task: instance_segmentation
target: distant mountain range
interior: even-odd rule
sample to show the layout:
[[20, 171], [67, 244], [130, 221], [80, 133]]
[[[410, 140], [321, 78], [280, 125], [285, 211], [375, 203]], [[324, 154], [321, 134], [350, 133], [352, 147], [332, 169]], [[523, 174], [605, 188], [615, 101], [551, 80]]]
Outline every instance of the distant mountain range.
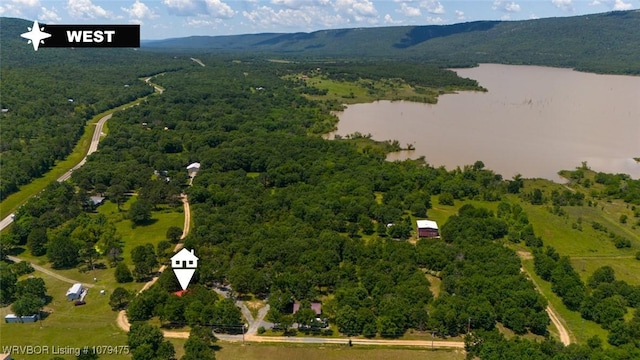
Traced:
[[[630, 10], [580, 16], [519, 21], [479, 21], [448, 25], [408, 26], [324, 30], [307, 33], [270, 33], [224, 36], [199, 36], [142, 42], [142, 48], [151, 51], [199, 53], [230, 53], [253, 56], [276, 56], [282, 58], [384, 60], [407, 60], [438, 63], [444, 66], [466, 66], [485, 62], [542, 65], [576, 68], [583, 71], [640, 75], [640, 10]], [[31, 23], [24, 20], [1, 18], [2, 50], [6, 50], [7, 40], [13, 39], [22, 41], [19, 36]], [[26, 46], [20, 46], [20, 53], [29, 50]]]
[[632, 10], [580, 16], [517, 21], [479, 21], [448, 25], [408, 26], [324, 30], [307, 33], [291, 33], [287, 34], [269, 33], [250, 35], [220, 36], [197, 36], [146, 42], [144, 48], [217, 52], [264, 53], [293, 57], [383, 59], [410, 59], [456, 65], [485, 62], [544, 65], [570, 67], [588, 71], [612, 73], [640, 74], [640, 10]]

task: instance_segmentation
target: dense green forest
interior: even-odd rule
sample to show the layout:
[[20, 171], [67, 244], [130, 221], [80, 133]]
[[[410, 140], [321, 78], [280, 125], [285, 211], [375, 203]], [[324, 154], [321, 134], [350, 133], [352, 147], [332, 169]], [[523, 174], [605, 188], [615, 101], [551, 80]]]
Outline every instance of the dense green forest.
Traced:
[[[478, 162], [449, 171], [433, 167], [421, 160], [387, 163], [385, 149], [372, 141], [324, 140], [320, 135], [333, 127], [335, 120], [323, 103], [304, 98], [303, 89], [282, 75], [300, 71], [300, 65], [218, 56], [204, 58], [206, 68], [194, 64], [166, 74], [156, 80], [166, 90], [162, 96], [151, 97], [137, 107], [115, 114], [109, 123], [109, 134], [87, 164], [73, 173], [72, 184], [54, 184], [17, 211], [11, 233], [2, 237], [3, 254], [15, 247], [25, 247], [33, 256], [46, 256], [54, 267], [63, 269], [106, 262], [123, 282], [147, 279], [166, 256], [166, 246], [137, 246], [131, 253], [130, 262], [123, 259], [123, 242], [105, 216], [93, 214], [86, 197], [102, 193], [119, 206], [134, 194], [135, 199], [125, 215], [138, 227], [148, 225], [153, 207], [178, 206], [177, 194], [187, 192], [192, 208], [193, 224], [184, 246], [196, 249], [201, 260], [195, 279], [197, 294], [178, 298], [167, 294], [178, 289], [175, 279], [166, 271], [153, 289], [131, 299], [114, 299], [115, 310], [127, 305], [130, 320], [160, 319], [161, 323], [190, 324], [192, 329], [221, 323], [231, 333], [242, 322], [238, 310], [227, 301], [216, 300], [209, 288], [228, 283], [237, 294], [267, 299], [272, 308], [267, 317], [287, 332], [291, 323], [306, 321], [289, 313], [292, 302], [322, 301], [324, 313], [343, 335], [398, 338], [410, 331], [432, 331], [442, 337], [466, 335], [469, 353], [489, 360], [497, 354], [530, 352], [546, 359], [575, 353], [622, 358], [637, 355], [637, 314], [624, 323], [620, 306], [637, 307], [637, 288], [615, 280], [605, 268], [586, 287], [561, 257], [544, 246], [544, 240], [534, 232], [522, 208], [501, 201], [496, 212], [478, 206], [464, 205], [441, 226], [442, 239], [412, 239], [414, 220], [428, 216], [435, 195], [442, 204], [464, 199], [494, 203], [515, 194], [530, 202], [551, 203], [559, 209], [585, 199], [574, 193], [522, 194], [523, 179], [505, 180]], [[515, 333], [549, 337], [545, 300], [521, 271], [520, 258], [503, 244], [523, 242], [534, 250], [537, 265], [543, 258], [556, 292], [570, 303], [575, 296], [582, 315], [607, 325], [615, 336], [565, 348], [554, 341], [506, 340], [497, 328], [504, 327]], [[358, 75], [409, 78], [417, 84], [446, 86], [450, 73], [427, 66], [418, 78], [402, 72], [414, 66], [398, 66], [396, 75], [384, 67], [363, 66]], [[622, 197], [634, 204], [638, 180], [603, 174], [597, 176], [598, 185], [610, 184], [610, 197]], [[202, 168], [189, 188], [185, 166], [197, 160]], [[442, 280], [437, 296], [431, 291], [426, 272]], [[359, 69], [354, 63], [341, 68], [336, 63], [332, 69]], [[450, 86], [466, 86], [465, 81], [452, 79]], [[604, 349], [602, 340], [616, 347]], [[338, 77], [353, 76], [344, 70]]]
[[[567, 221], [569, 207], [597, 207], [592, 201], [623, 201], [635, 218], [619, 217], [625, 224], [640, 216], [640, 182], [622, 174], [593, 173], [584, 167], [562, 173], [579, 189], [526, 190], [520, 175], [508, 180], [484, 167], [482, 160], [451, 170], [433, 167], [422, 159], [399, 162], [386, 162], [388, 146], [364, 138], [327, 141], [321, 135], [333, 129], [337, 119], [330, 112], [337, 103], [308, 97], [315, 90], [288, 76], [321, 68], [324, 77], [338, 81], [402, 79], [412, 86], [447, 91], [478, 87], [477, 83], [436, 66], [411, 62], [271, 62], [260, 58], [231, 55], [201, 56], [205, 68], [182, 56], [126, 50], [100, 52], [102, 61], [94, 61], [95, 50], [55, 49], [38, 59], [16, 40], [3, 41], [2, 64], [2, 116], [2, 196], [46, 171], [55, 161], [67, 155], [89, 118], [102, 111], [153, 91], [138, 78], [164, 72], [154, 81], [166, 89], [161, 96], [148, 97], [140, 105], [114, 114], [108, 126], [110, 132], [84, 166], [74, 172], [70, 182], [52, 184], [16, 211], [14, 225], [0, 237], [0, 257], [23, 252], [57, 270], [101, 268], [121, 284], [147, 281], [168, 258], [183, 229], [170, 227], [164, 239], [126, 249], [121, 227], [99, 212], [88, 196], [106, 195], [117, 217], [144, 231], [154, 223], [153, 215], [181, 208], [180, 193], [188, 194], [193, 220], [184, 247], [196, 249], [201, 260], [188, 295], [179, 297], [169, 294], [180, 289], [171, 272], [164, 272], [152, 288], [135, 297], [123, 287], [114, 289], [109, 304], [113, 310], [125, 309], [133, 325], [128, 339], [136, 359], [149, 354], [164, 358], [173, 358], [174, 350], [157, 329], [143, 322], [152, 319], [165, 327], [189, 326], [192, 335], [185, 345], [185, 359], [213, 358], [211, 329], [236, 334], [242, 327], [242, 315], [232, 301], [219, 299], [211, 288], [226, 285], [238, 296], [263, 300], [271, 306], [267, 318], [290, 336], [293, 322], [311, 327], [315, 318], [307, 311], [291, 314], [293, 303], [322, 302], [324, 316], [344, 336], [398, 338], [414, 332], [433, 333], [441, 338], [464, 337], [468, 356], [484, 359], [529, 357], [537, 359], [579, 358], [628, 359], [640, 356], [640, 287], [619, 279], [611, 267], [601, 266], [584, 281], [566, 256], [556, 250], [535, 230], [521, 204], [531, 204]], [[514, 249], [531, 251], [536, 272], [569, 309], [607, 329], [608, 338], [592, 337], [588, 342], [564, 346], [550, 338], [547, 301], [523, 272], [521, 260]], [[440, 224], [440, 239], [415, 239], [415, 219], [430, 217], [438, 205], [452, 205], [466, 201]], [[22, 303], [25, 284], [17, 280], [28, 268], [0, 266], [1, 304]], [[414, 33], [414, 40], [401, 40], [396, 48], [408, 49], [466, 32], [465, 27]], [[623, 234], [593, 220], [591, 228], [606, 235], [604, 246], [626, 249], [637, 245]], [[2, 36], [21, 31], [25, 21], [3, 19]], [[185, 166], [198, 161], [202, 166], [190, 187]], [[511, 23], [493, 23], [466, 30], [487, 32]], [[596, 17], [619, 16], [626, 27], [633, 13], [617, 13]], [[628, 71], [613, 61], [607, 71]], [[576, 220], [574, 231], [582, 231], [582, 220]]]
[[[0, 72], [0, 107], [4, 109], [0, 117], [2, 132], [0, 140], [0, 166], [3, 170], [0, 179], [0, 200], [17, 191], [21, 186], [44, 174], [59, 160], [65, 159], [83, 134], [87, 122], [100, 113], [152, 93], [153, 88], [138, 79], [143, 76], [177, 69], [188, 62], [184, 59], [160, 59], [156, 56], [128, 50], [98, 51], [94, 49], [47, 49], [47, 56], [39, 56], [23, 44], [19, 34], [25, 31], [28, 21], [3, 18], [0, 36], [3, 40], [0, 61], [2, 65]], [[108, 61], [95, 61], [102, 57], [112, 59]]]
[[468, 66], [478, 63], [499, 63], [569, 67], [585, 71], [609, 73], [640, 74], [640, 34], [635, 30], [640, 28], [640, 13], [635, 10], [569, 17], [552, 18], [518, 21], [480, 21], [449, 25], [412, 26], [325, 30], [308, 33], [241, 35], [209, 37], [204, 36], [165, 40], [143, 43], [143, 48], [192, 51], [229, 52], [300, 59], [321, 58], [350, 58], [379, 60], [384, 59], [398, 59], [445, 64], [449, 66]]

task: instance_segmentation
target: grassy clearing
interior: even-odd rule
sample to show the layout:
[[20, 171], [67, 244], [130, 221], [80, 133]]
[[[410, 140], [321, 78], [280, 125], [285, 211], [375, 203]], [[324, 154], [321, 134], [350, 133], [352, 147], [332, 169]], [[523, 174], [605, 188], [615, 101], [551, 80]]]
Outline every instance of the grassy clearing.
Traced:
[[345, 359], [356, 360], [383, 360], [392, 359], [396, 360], [413, 359], [448, 360], [461, 360], [465, 358], [463, 351], [411, 349], [392, 349], [384, 347], [363, 346], [329, 345], [269, 344], [259, 344], [253, 343], [244, 345], [232, 343], [223, 343], [216, 354], [216, 358], [222, 360], [267, 360], [294, 359], [317, 360]]
[[630, 256], [628, 257], [574, 257], [570, 259], [573, 266], [580, 275], [582, 280], [586, 282], [587, 278], [597, 269], [603, 266], [609, 266], [613, 268], [615, 273], [616, 279], [625, 281], [632, 285], [640, 285], [640, 261], [636, 260], [635, 257]]
[[430, 290], [435, 298], [439, 297], [440, 292], [440, 288], [442, 280], [439, 278], [435, 276], [429, 274], [425, 274], [425, 275], [430, 283]]
[[137, 246], [149, 243], [156, 245], [160, 241], [166, 239], [166, 232], [169, 227], [174, 226], [183, 228], [184, 224], [184, 215], [182, 212], [182, 208], [174, 209], [166, 207], [161, 207], [159, 211], [152, 212], [152, 223], [148, 225], [132, 228], [132, 222], [125, 218], [126, 211], [135, 200], [135, 197], [130, 197], [127, 202], [120, 207], [122, 211], [118, 211], [116, 203], [106, 202], [98, 208], [98, 213], [105, 215], [109, 220], [115, 224], [117, 232], [121, 234], [125, 245], [123, 251], [123, 258], [127, 263], [131, 264], [130, 254], [131, 250]]
[[[49, 354], [33, 355], [28, 356], [28, 360], [41, 360], [50, 359], [55, 356], [51, 354], [53, 347], [61, 347], [82, 348], [86, 346], [121, 346], [126, 345], [126, 333], [118, 328], [115, 321], [116, 313], [111, 310], [108, 304], [109, 298], [109, 292], [101, 296], [98, 289], [90, 289], [85, 299], [87, 304], [83, 306], [73, 307], [73, 303], [66, 300], [65, 294], [70, 285], [38, 271], [33, 274], [44, 279], [48, 290], [53, 299], [45, 308], [51, 314], [41, 322], [26, 324], [10, 324], [0, 323], [0, 349], [4, 346], [18, 345], [49, 346]], [[101, 355], [99, 359], [130, 359], [128, 355]], [[0, 308], [0, 317], [12, 312], [9, 307]], [[67, 354], [66, 358], [71, 358]]]
[[[531, 278], [537, 285], [558, 315], [563, 322], [569, 333], [572, 342], [585, 343], [587, 339], [595, 335], [599, 336], [603, 341], [604, 346], [609, 346], [606, 342], [608, 332], [595, 322], [582, 319], [580, 313], [567, 309], [560, 298], [551, 291], [551, 283], [545, 281], [536, 275], [534, 271], [533, 260], [522, 260], [523, 267], [527, 270]], [[550, 325], [550, 330], [553, 329], [552, 334], [558, 337], [554, 327]]]
[[335, 100], [343, 104], [366, 103], [381, 100], [404, 100], [429, 103], [436, 103], [439, 90], [428, 88], [411, 86], [401, 79], [383, 79], [375, 81], [368, 79], [360, 79], [354, 82], [333, 80], [321, 75], [306, 78], [301, 75], [296, 75], [295, 78], [302, 78], [306, 83], [308, 87], [314, 87], [321, 90], [327, 90], [327, 95], [306, 95], [308, 98], [318, 100]]
[[[152, 218], [158, 220], [149, 225], [131, 228], [131, 221], [124, 218], [125, 212], [134, 200], [132, 196], [122, 207], [123, 211], [118, 212], [116, 204], [106, 202], [98, 208], [98, 212], [104, 214], [111, 221], [115, 223], [117, 231], [122, 237], [124, 242], [123, 257], [125, 262], [131, 266], [130, 252], [136, 246], [151, 243], [155, 246], [158, 242], [166, 238], [167, 227], [174, 226], [184, 227], [184, 213], [169, 209], [163, 209], [152, 213]], [[68, 278], [85, 283], [94, 283], [94, 277], [99, 280], [95, 283], [100, 289], [104, 288], [110, 291], [120, 286], [132, 291], [141, 289], [144, 283], [132, 283], [120, 284], [115, 281], [114, 269], [110, 268], [98, 269], [87, 271], [82, 271], [78, 268], [68, 269], [52, 269], [46, 256], [34, 257], [27, 250], [19, 254], [20, 258], [53, 271]]]
[[147, 97], [141, 98], [94, 116], [85, 126], [83, 134], [71, 153], [64, 160], [56, 162], [55, 166], [43, 176], [34, 180], [28, 184], [21, 186], [20, 191], [10, 195], [0, 203], [0, 218], [4, 218], [13, 212], [29, 198], [33, 196], [42, 190], [50, 183], [56, 180], [83, 159], [89, 148], [96, 123], [104, 116], [129, 107], [146, 99]]

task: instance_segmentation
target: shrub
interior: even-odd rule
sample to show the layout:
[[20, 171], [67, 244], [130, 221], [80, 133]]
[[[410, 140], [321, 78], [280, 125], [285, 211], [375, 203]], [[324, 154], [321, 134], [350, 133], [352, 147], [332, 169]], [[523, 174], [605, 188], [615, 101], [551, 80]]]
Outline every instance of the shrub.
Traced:
[[258, 335], [259, 333], [260, 335], [265, 333], [266, 332], [266, 328], [265, 330], [264, 326], [260, 326], [257, 331]]
[[124, 262], [120, 262], [117, 266], [115, 270], [115, 277], [117, 282], [120, 283], [125, 283], [133, 281], [133, 277], [131, 272], [128, 267]]
[[453, 206], [454, 204], [454, 199], [452, 194], [448, 193], [443, 193], [439, 195], [438, 202], [441, 205], [446, 205]]
[[10, 265], [9, 267], [10, 269], [17, 277], [34, 272], [34, 269], [30, 263], [25, 261], [21, 261], [23, 262], [18, 262]]

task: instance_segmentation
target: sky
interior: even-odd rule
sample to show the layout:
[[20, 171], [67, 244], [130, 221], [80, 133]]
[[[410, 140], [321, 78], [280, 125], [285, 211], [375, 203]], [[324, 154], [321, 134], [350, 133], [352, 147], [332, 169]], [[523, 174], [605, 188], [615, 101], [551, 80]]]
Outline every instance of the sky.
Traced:
[[226, 35], [269, 32], [307, 32], [325, 29], [403, 25], [428, 25], [449, 24], [480, 20], [522, 20], [549, 17], [562, 17], [640, 8], [640, 0], [460, 0], [51, 0], [0, 0], [0, 16], [15, 17], [38, 21], [45, 24], [141, 24], [141, 39], [161, 39], [197, 35]]

